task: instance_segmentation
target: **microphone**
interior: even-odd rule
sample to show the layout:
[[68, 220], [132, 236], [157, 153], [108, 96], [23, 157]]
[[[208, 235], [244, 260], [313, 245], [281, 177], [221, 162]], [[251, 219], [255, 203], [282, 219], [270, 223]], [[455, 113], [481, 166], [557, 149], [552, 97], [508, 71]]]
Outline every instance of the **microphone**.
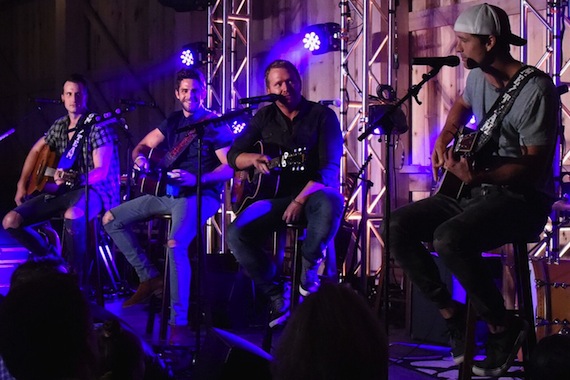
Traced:
[[153, 102], [146, 102], [141, 100], [127, 99], [120, 99], [120, 104], [128, 105], [129, 106], [133, 106], [146, 107], [155, 108], [156, 104]]
[[454, 67], [459, 65], [460, 61], [459, 57], [452, 55], [445, 57], [420, 57], [412, 58], [411, 65], [428, 65], [433, 67], [437, 67], [448, 66]]
[[60, 104], [63, 102], [59, 99], [40, 98], [30, 98], [29, 101], [34, 103], [53, 104]]
[[341, 101], [338, 99], [326, 99], [318, 101], [319, 104], [326, 106], [330, 106], [332, 105], [336, 107], [340, 107], [341, 105]]
[[242, 104], [257, 104], [265, 102], [273, 102], [282, 99], [282, 95], [272, 94], [267, 94], [265, 95], [239, 99], [239, 103]]

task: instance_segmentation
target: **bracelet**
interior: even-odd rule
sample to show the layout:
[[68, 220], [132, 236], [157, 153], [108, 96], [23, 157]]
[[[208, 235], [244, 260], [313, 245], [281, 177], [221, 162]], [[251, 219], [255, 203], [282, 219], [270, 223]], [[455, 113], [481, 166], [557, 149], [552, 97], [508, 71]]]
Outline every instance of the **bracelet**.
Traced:
[[300, 202], [295, 199], [294, 199], [291, 201], [302, 206], [304, 206], [304, 203]]
[[146, 160], [146, 156], [145, 156], [141, 154], [139, 154], [134, 160], [135, 164], [136, 162], [139, 158], [142, 158]]

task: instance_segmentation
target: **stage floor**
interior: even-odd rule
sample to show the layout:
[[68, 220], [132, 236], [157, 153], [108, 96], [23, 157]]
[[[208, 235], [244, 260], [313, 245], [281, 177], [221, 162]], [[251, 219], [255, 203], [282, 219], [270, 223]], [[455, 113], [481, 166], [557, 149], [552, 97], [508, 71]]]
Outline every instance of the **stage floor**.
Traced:
[[[250, 352], [254, 355], [263, 354], [262, 346], [267, 314], [261, 302], [255, 300], [255, 293], [250, 280], [240, 271], [236, 271], [235, 265], [223, 255], [208, 255], [205, 283], [203, 310], [208, 312], [211, 327], [200, 325], [200, 341], [195, 334], [187, 346], [179, 348], [168, 346], [166, 341], [160, 339], [160, 317], [157, 313], [151, 333], [146, 333], [149, 314], [149, 304], [140, 304], [126, 309], [121, 306], [127, 296], [122, 292], [107, 291], [105, 297], [98, 302], [107, 310], [127, 323], [142, 339], [148, 343], [170, 369], [175, 379], [213, 379], [208, 375], [199, 375], [195, 368], [200, 366], [200, 358], [204, 358], [220, 367], [225, 365], [223, 356], [224, 352], [207, 352], [210, 346], [208, 339], [212, 339], [214, 328], [231, 335], [234, 342], [240, 341], [241, 348]], [[420, 329], [413, 334], [401, 325], [387, 327], [390, 349], [389, 380], [457, 379], [458, 367], [454, 366], [449, 354], [449, 348], [439, 343], [435, 343], [420, 339], [429, 336]], [[26, 258], [22, 248], [9, 239], [4, 232], [0, 231], [0, 276], [0, 293], [5, 294], [9, 289], [9, 278], [14, 268]], [[431, 326], [431, 334], [439, 322], [439, 316], [428, 310], [420, 310], [419, 314], [427, 326]], [[133, 278], [124, 274], [130, 271], [124, 267], [119, 267], [120, 271], [123, 275], [123, 283], [132, 282]], [[280, 332], [278, 329], [273, 335], [273, 348], [278, 343]], [[396, 319], [400, 323], [404, 320], [401, 309]], [[109, 281], [103, 269], [103, 281], [108, 287]], [[518, 379], [516, 371], [510, 376], [502, 379]]]
[[[458, 366], [454, 365], [449, 355], [449, 348], [441, 345], [418, 341], [411, 338], [409, 332], [404, 328], [396, 328], [391, 325], [388, 329], [390, 347], [389, 380], [454, 379], [458, 379]], [[143, 304], [124, 309], [121, 306], [124, 297], [117, 297], [106, 300], [105, 308], [125, 321], [145, 340], [155, 348], [155, 352], [159, 353], [173, 370], [176, 379], [207, 379], [212, 378], [207, 376], [198, 376], [194, 371], [192, 356], [196, 353], [197, 342], [195, 334], [189, 346], [181, 350], [167, 346], [159, 337], [159, 327], [160, 321], [157, 316], [152, 334], [147, 334], [146, 329], [148, 314], [148, 306]], [[264, 323], [252, 323], [246, 326], [223, 326], [218, 328], [248, 342], [254, 350], [261, 350], [265, 330]], [[208, 331], [208, 327], [201, 327], [200, 350], [202, 357], [207, 357], [210, 362], [212, 352], [203, 352], [204, 348], [210, 347], [208, 343], [204, 344]], [[513, 367], [510, 375], [501, 379], [521, 379], [520, 367]], [[278, 343], [280, 331], [276, 331], [273, 336], [273, 347]], [[219, 359], [219, 365], [224, 366], [223, 359]], [[472, 379], [483, 379], [474, 375]]]

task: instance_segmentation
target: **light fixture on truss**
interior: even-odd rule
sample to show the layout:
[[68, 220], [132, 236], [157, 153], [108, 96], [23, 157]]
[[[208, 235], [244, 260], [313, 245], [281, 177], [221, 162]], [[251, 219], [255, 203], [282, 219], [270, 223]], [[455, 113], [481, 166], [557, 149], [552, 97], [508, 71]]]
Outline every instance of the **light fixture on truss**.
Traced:
[[306, 27], [303, 32], [303, 47], [308, 50], [314, 55], [318, 55], [333, 51], [340, 51], [340, 27], [339, 23], [329, 22], [328, 23], [316, 24]]

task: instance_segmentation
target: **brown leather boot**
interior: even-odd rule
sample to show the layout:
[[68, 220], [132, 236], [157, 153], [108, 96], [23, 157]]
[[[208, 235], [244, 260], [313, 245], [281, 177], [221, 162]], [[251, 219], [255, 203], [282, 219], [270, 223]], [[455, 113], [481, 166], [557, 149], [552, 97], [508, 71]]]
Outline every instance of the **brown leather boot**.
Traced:
[[163, 285], [163, 279], [161, 276], [157, 276], [157, 277], [141, 282], [138, 287], [135, 293], [128, 299], [123, 303], [122, 307], [124, 308], [132, 306], [143, 302], [147, 300], [153, 293], [156, 294], [162, 293]]

